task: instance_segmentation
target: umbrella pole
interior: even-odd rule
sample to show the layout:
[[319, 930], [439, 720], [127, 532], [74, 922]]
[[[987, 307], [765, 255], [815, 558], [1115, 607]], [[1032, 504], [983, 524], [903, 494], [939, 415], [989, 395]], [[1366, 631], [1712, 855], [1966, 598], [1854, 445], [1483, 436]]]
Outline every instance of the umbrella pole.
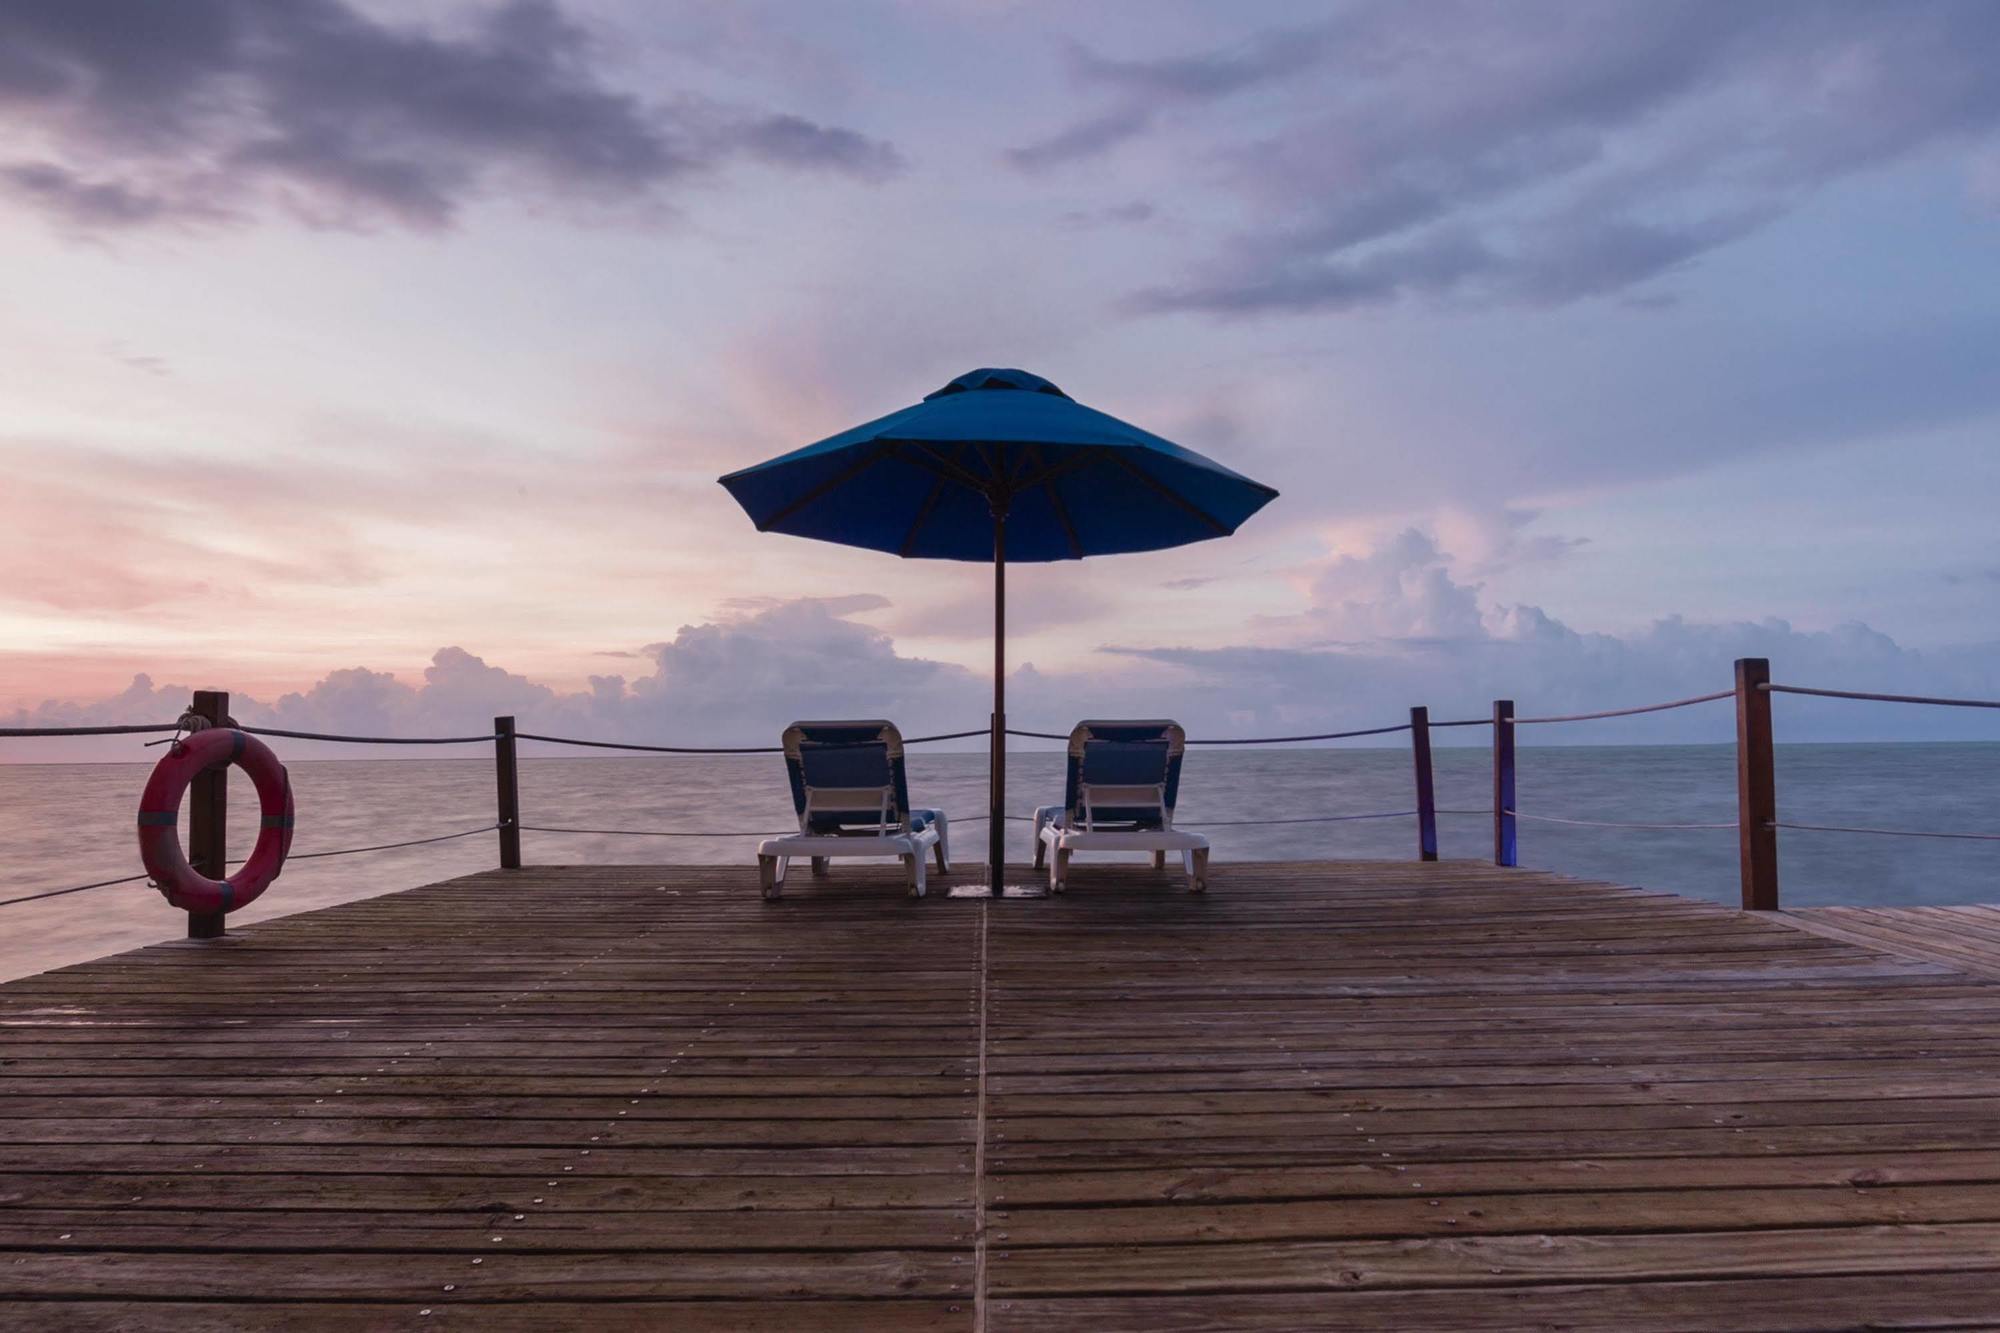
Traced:
[[1006, 736], [1004, 684], [1005, 674], [1005, 511], [997, 508], [994, 513], [994, 698], [991, 725], [989, 791], [989, 894], [995, 898], [1003, 895], [1005, 826], [1004, 811]]

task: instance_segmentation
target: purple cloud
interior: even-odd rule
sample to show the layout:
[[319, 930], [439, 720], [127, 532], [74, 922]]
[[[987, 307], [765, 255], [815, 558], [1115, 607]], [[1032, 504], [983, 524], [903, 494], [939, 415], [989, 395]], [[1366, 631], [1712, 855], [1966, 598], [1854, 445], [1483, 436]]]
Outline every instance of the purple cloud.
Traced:
[[[1338, 311], [1414, 297], [1460, 303], [1561, 304], [1653, 281], [1785, 215], [1832, 181], [1942, 145], [1972, 145], [2000, 124], [2000, 81], [1991, 76], [1990, 52], [2000, 48], [2000, 9], [1981, 0], [1914, 0], [1891, 7], [1854, 0], [1779, 0], [1750, 6], [1659, 0], [1583, 5], [1545, 0], [1501, 7], [1465, 0], [1416, 7], [1373, 0], [1308, 33], [1279, 33], [1245, 47], [1144, 62], [1082, 53], [1072, 61], [1081, 82], [1104, 93], [1105, 107], [1013, 155], [1018, 166], [1043, 168], [1099, 156], [1149, 133], [1180, 138], [1179, 161], [1206, 161], [1254, 219], [1182, 274], [1135, 294], [1131, 309], [1241, 316]], [[1279, 127], [1250, 143], [1219, 143], [1208, 134], [1209, 109], [1252, 92], [1275, 101]]]
[[97, 0], [0, 0], [0, 123], [13, 122], [26, 155], [0, 165], [0, 188], [75, 227], [112, 228], [249, 216], [277, 202], [317, 225], [448, 226], [468, 201], [495, 187], [524, 189], [567, 201], [638, 202], [689, 177], [744, 159], [877, 181], [902, 166], [893, 147], [849, 129], [821, 126], [792, 115], [734, 110], [687, 98], [656, 106], [612, 85], [599, 73], [592, 36], [551, 0], [512, 0], [450, 30], [382, 20], [342, 0], [188, 0], [166, 7]]

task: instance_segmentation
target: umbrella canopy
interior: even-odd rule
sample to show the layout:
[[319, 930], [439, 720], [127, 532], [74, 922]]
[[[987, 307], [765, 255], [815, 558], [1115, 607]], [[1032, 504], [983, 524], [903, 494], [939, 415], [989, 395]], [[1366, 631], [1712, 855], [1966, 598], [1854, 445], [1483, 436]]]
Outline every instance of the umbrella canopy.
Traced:
[[921, 558], [993, 561], [996, 605], [990, 887], [1000, 891], [1004, 769], [1004, 569], [1007, 562], [1040, 562], [1168, 548], [1230, 534], [1278, 492], [1156, 435], [1078, 403], [1042, 377], [1014, 369], [981, 368], [960, 376], [919, 403], [720, 479], [760, 529]]

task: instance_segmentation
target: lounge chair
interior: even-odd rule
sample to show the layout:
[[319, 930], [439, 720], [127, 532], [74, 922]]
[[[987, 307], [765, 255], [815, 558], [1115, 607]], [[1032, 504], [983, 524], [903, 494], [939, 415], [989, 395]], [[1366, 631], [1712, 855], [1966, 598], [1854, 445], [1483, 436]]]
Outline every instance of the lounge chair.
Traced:
[[1185, 746], [1185, 732], [1175, 721], [1081, 721], [1069, 738], [1064, 804], [1038, 808], [1035, 814], [1035, 867], [1049, 866], [1051, 891], [1059, 893], [1065, 889], [1071, 855], [1079, 851], [1151, 851], [1155, 868], [1163, 868], [1167, 852], [1179, 852], [1192, 893], [1206, 889], [1209, 842], [1205, 836], [1174, 829], [1173, 820]]
[[887, 720], [795, 722], [783, 733], [783, 746], [793, 800], [800, 821], [798, 834], [764, 840], [758, 850], [761, 889], [766, 899], [779, 899], [791, 858], [810, 857], [814, 876], [826, 875], [829, 860], [836, 857], [901, 858], [912, 897], [926, 892], [926, 854], [934, 850], [939, 871], [949, 870], [947, 821], [939, 810], [909, 807], [902, 740], [898, 729]]

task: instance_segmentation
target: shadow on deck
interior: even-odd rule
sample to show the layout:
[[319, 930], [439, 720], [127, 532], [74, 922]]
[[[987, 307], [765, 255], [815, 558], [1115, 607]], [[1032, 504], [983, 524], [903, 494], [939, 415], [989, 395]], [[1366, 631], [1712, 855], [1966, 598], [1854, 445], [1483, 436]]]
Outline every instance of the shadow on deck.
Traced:
[[750, 868], [580, 867], [494, 872], [255, 926], [225, 942], [160, 946], [0, 986], [0, 1320], [39, 1328], [1148, 1329], [1610, 1327], [1756, 1329], [2000, 1322], [2000, 984], [1944, 966], [1679, 897], [1465, 862], [1218, 866], [1205, 898], [1143, 870], [1080, 868], [1065, 899], [911, 902], [887, 871], [794, 877], [782, 904], [762, 903]]

